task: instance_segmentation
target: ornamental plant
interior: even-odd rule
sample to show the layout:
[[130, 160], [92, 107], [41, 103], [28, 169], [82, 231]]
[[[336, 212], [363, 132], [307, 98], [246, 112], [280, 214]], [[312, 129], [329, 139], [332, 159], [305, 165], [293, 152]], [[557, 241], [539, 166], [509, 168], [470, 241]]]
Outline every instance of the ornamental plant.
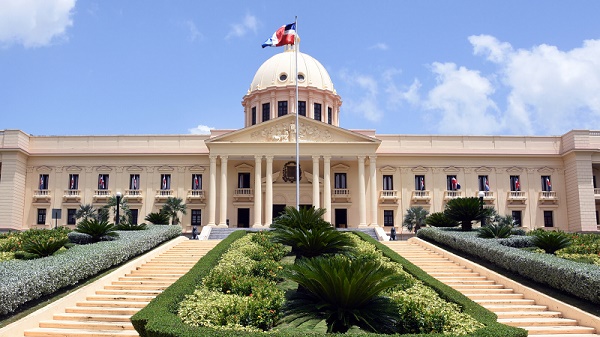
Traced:
[[492, 223], [486, 226], [482, 227], [478, 229], [478, 236], [482, 238], [507, 238], [511, 236], [513, 227], [512, 225]]
[[539, 248], [544, 250], [546, 254], [551, 254], [555, 255], [556, 251], [567, 247], [572, 244], [571, 238], [563, 232], [559, 231], [536, 230], [531, 233], [532, 237], [532, 243]]
[[91, 218], [82, 220], [76, 227], [74, 231], [81, 233], [86, 234], [91, 236], [92, 242], [97, 242], [103, 240], [109, 240], [118, 237], [119, 235], [116, 231], [115, 225], [105, 220], [99, 220]]
[[69, 241], [68, 237], [64, 236], [64, 237], [57, 238], [51, 237], [47, 238], [41, 237], [31, 238], [23, 243], [23, 249], [26, 253], [38, 255], [36, 256], [40, 257], [44, 257], [52, 255], [59, 250], [65, 246]]

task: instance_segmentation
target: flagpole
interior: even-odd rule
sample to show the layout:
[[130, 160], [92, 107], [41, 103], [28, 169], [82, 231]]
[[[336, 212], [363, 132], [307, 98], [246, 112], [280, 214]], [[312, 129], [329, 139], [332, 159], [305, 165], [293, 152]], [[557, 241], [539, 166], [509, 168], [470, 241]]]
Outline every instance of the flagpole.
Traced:
[[299, 200], [300, 196], [300, 171], [299, 148], [299, 123], [298, 88], [298, 44], [299, 42], [298, 33], [297, 16], [295, 16], [295, 31], [294, 42], [295, 62], [295, 100], [296, 114], [295, 118], [296, 122], [296, 170], [296, 209], [299, 210], [300, 202]]

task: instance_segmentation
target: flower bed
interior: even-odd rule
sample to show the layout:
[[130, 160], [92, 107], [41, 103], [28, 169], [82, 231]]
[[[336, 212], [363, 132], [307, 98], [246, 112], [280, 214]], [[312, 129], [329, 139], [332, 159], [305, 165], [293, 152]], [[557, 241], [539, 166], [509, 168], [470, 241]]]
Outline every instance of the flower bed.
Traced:
[[511, 245], [506, 243], [502, 244], [498, 241], [493, 239], [483, 239], [476, 236], [477, 232], [464, 232], [434, 228], [423, 228], [418, 233], [418, 238], [439, 243], [473, 256], [481, 258], [507, 270], [513, 272], [540, 283], [548, 285], [556, 289], [561, 290], [578, 297], [596, 303], [600, 303], [600, 267], [592, 264], [574, 262], [549, 254], [543, 254], [510, 247]]
[[118, 265], [155, 247], [161, 243], [180, 235], [182, 229], [178, 226], [151, 226], [145, 231], [126, 231], [120, 232], [119, 240], [102, 242], [88, 245], [77, 245], [60, 254], [33, 260], [13, 260], [0, 262], [0, 314], [6, 314], [10, 313], [26, 302], [51, 294], [64, 287], [74, 285], [111, 267]]

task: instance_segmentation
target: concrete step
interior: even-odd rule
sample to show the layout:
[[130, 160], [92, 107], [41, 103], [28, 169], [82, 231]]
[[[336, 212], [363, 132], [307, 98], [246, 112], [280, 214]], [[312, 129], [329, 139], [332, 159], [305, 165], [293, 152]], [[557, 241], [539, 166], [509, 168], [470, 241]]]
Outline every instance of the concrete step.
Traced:
[[509, 311], [495, 312], [499, 319], [516, 318], [558, 318], [562, 316], [561, 312], [553, 311], [543, 311]]
[[52, 316], [54, 320], [79, 321], [96, 321], [117, 322], [130, 322], [130, 315], [113, 315], [91, 314], [87, 314], [65, 313], [60, 313]]
[[24, 331], [24, 336], [29, 337], [110, 337], [108, 336], [117, 337], [139, 337], [139, 334], [134, 330], [113, 330], [99, 331], [88, 329], [67, 329], [45, 328], [35, 328]]
[[121, 308], [142, 308], [146, 306], [149, 302], [142, 302], [120, 301], [88, 301], [76, 303], [76, 306], [81, 307], [100, 307]]
[[73, 329], [101, 330], [135, 330], [131, 322], [110, 322], [88, 321], [74, 321], [52, 320], [47, 321], [40, 321], [39, 326], [41, 328]]
[[544, 326], [548, 327], [571, 326], [575, 326], [579, 323], [573, 319], [560, 318], [544, 317], [535, 317], [533, 318], [499, 318], [497, 322], [511, 326], [522, 327]]
[[86, 300], [91, 301], [123, 301], [140, 302], [144, 302], [148, 303], [157, 296], [145, 296], [129, 295], [125, 296], [121, 295], [94, 295], [86, 297]]
[[104, 307], [70, 307], [65, 309], [65, 313], [71, 313], [88, 314], [92, 315], [96, 314], [107, 315], [127, 315], [131, 316], [138, 312], [141, 308], [126, 308]]
[[526, 327], [520, 327], [528, 331], [529, 336], [536, 335], [545, 334], [549, 335], [564, 334], [570, 335], [575, 334], [594, 334], [596, 333], [595, 329], [590, 327], [574, 326], [530, 326]]
[[537, 312], [542, 311], [542, 312], [548, 310], [548, 307], [543, 305], [530, 305], [508, 304], [483, 304], [479, 303], [484, 307], [489, 310], [495, 313], [500, 314], [504, 312], [519, 311]]

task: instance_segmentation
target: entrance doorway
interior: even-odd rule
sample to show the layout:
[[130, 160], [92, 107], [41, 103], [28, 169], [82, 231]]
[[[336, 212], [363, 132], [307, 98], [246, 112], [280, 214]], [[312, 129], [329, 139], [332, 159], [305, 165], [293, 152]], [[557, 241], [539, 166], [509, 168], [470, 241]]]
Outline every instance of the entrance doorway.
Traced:
[[248, 208], [238, 208], [237, 217], [238, 215], [237, 226], [239, 228], [249, 228], [250, 218], [250, 209]]
[[338, 228], [347, 228], [347, 209], [336, 209], [334, 210], [335, 214], [335, 227]]
[[274, 219], [278, 217], [284, 212], [286, 205], [284, 204], [275, 204], [273, 205], [272, 214], [272, 219]]

